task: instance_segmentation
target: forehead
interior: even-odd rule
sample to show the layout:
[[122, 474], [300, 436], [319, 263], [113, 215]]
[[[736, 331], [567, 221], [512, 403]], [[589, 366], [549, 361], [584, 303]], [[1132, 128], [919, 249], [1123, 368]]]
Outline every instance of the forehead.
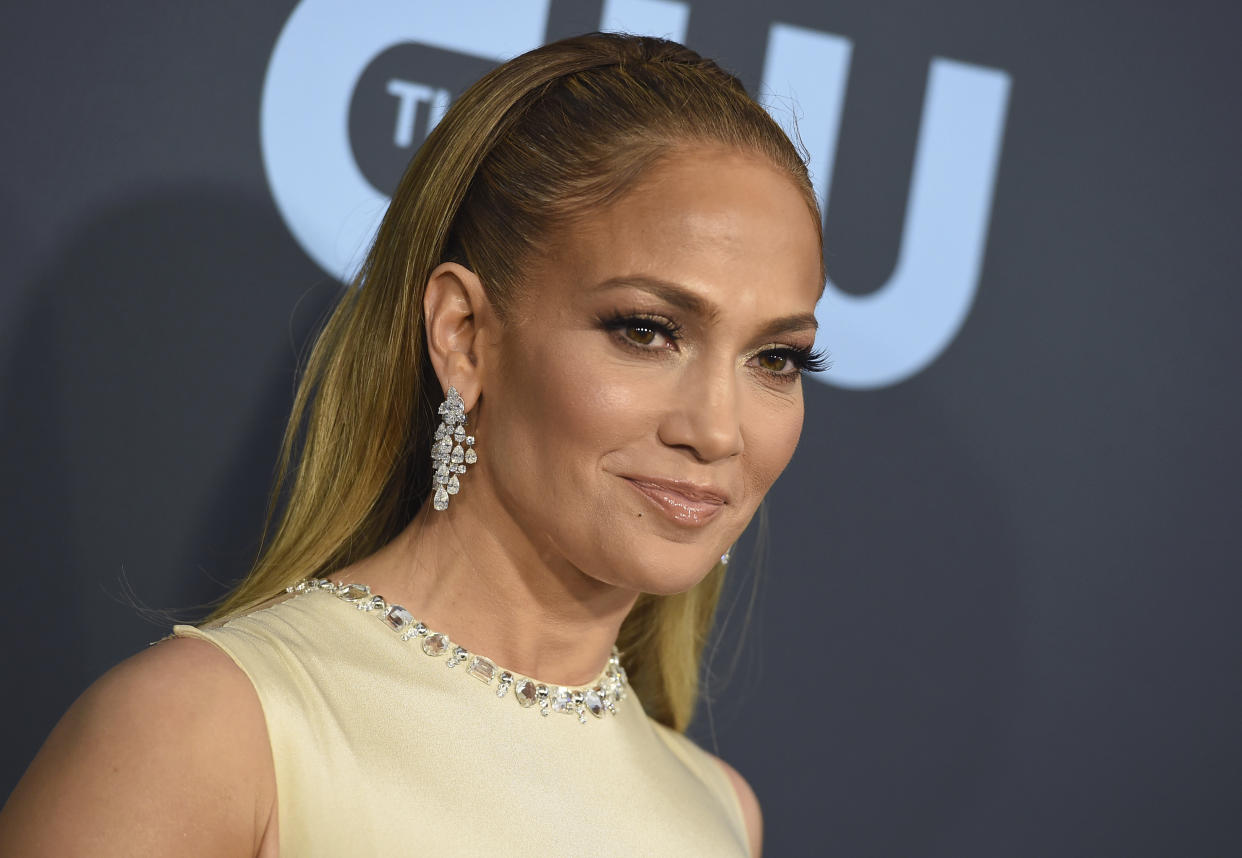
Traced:
[[549, 300], [566, 306], [590, 297], [589, 286], [624, 276], [645, 276], [679, 283], [714, 303], [772, 316], [813, 308], [822, 288], [818, 225], [795, 181], [760, 157], [723, 149], [679, 152], [655, 164], [616, 202], [582, 217], [552, 234], [525, 292], [545, 306]]

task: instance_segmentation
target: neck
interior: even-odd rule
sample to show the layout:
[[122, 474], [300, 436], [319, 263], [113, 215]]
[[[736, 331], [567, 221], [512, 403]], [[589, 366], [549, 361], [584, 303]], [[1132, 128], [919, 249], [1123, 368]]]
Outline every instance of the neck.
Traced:
[[337, 580], [367, 584], [390, 602], [404, 605], [419, 619], [472, 652], [488, 657], [500, 667], [551, 684], [577, 686], [591, 683], [605, 666], [621, 625], [639, 594], [591, 578], [552, 551], [535, 544], [492, 498], [484, 497], [477, 484], [473, 499], [459, 494], [444, 512], [433, 511], [426, 503], [402, 533], [380, 551], [332, 576]]

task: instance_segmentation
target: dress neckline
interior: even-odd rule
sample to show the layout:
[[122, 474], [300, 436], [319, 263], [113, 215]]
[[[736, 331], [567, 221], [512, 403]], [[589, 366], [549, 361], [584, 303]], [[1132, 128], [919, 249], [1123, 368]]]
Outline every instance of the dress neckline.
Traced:
[[438, 659], [447, 655], [443, 663], [449, 670], [465, 663], [464, 673], [493, 688], [496, 697], [503, 698], [511, 691], [521, 708], [538, 709], [541, 715], [561, 714], [576, 715], [581, 724], [589, 723], [588, 714], [601, 721], [606, 713], [617, 714], [617, 705], [627, 697], [628, 679], [620, 661], [621, 654], [615, 646], [605, 667], [593, 681], [584, 686], [565, 686], [548, 683], [504, 669], [485, 656], [471, 652], [450, 640], [447, 634], [432, 630], [401, 605], [390, 603], [366, 584], [339, 582], [324, 578], [306, 578], [286, 588], [286, 593], [298, 595], [317, 593], [331, 596], [361, 612], [371, 614], [405, 643], [417, 642], [424, 656]]

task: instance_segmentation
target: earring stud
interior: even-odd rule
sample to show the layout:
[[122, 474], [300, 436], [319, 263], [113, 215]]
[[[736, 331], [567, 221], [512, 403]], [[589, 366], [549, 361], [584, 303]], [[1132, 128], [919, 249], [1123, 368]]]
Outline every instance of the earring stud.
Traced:
[[442, 420], [435, 431], [431, 454], [434, 469], [433, 480], [435, 487], [432, 505], [437, 512], [447, 509], [450, 496], [458, 494], [460, 487], [459, 476], [465, 474], [467, 466], [477, 461], [473, 435], [467, 435], [464, 428], [467, 419], [464, 403], [455, 387], [450, 386], [446, 398], [437, 411]]

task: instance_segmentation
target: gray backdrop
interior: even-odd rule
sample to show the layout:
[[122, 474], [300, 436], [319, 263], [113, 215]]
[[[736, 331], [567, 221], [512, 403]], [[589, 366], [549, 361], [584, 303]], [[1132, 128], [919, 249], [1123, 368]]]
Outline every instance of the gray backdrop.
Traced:
[[713, 700], [695, 734], [748, 775], [766, 810], [768, 855], [1099, 856], [1235, 855], [1242, 849], [1242, 647], [1239, 643], [1239, 314], [1239, 7], [1231, 2], [936, 2], [568, 2], [354, 3], [350, 8], [393, 41], [376, 45], [347, 27], [344, 1], [218, 3], [26, 4], [8, 11], [3, 29], [0, 336], [4, 536], [10, 581], [0, 629], [5, 694], [0, 784], [6, 795], [59, 715], [95, 676], [167, 631], [131, 602], [188, 613], [242, 574], [254, 550], [298, 351], [332, 292], [332, 266], [346, 263], [396, 174], [446, 99], [522, 39], [538, 41], [614, 23], [675, 34], [732, 69], [756, 92], [790, 69], [803, 84], [785, 113], [799, 116], [828, 205], [825, 224], [838, 379], [808, 383], [804, 442], [768, 501], [770, 539], [752, 621], [741, 636], [753, 574], [752, 539], [742, 547], [732, 615], [718, 645]]

